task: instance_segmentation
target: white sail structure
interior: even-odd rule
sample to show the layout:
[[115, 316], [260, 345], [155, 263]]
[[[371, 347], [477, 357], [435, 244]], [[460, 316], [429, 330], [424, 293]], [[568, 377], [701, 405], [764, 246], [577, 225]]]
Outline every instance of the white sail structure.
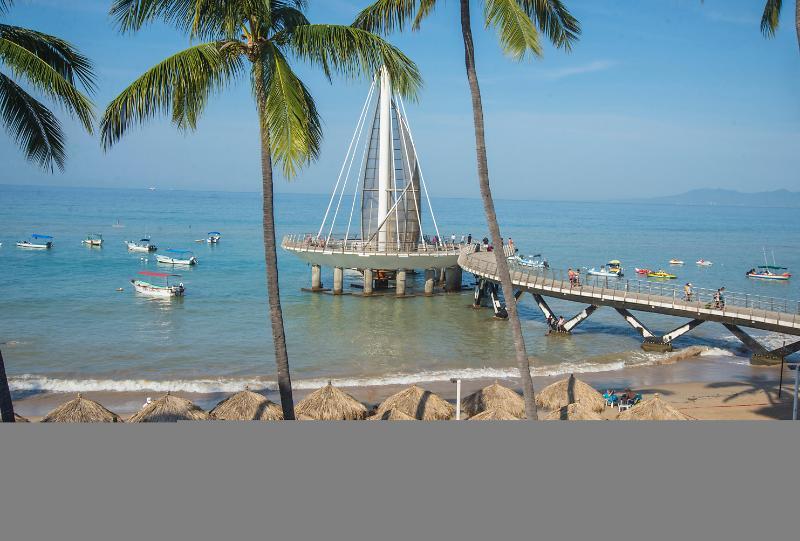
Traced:
[[[384, 67], [372, 83], [319, 229], [315, 232], [283, 237], [282, 247], [315, 266], [389, 271], [442, 269], [456, 266], [461, 246], [446, 243], [439, 232], [401, 97], [393, 92], [389, 73]], [[426, 235], [423, 226], [428, 217], [431, 223], [430, 234]]]

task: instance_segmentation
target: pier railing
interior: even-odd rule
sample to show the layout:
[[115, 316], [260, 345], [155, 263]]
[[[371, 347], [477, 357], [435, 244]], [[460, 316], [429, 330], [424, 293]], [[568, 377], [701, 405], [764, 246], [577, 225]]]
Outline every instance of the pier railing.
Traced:
[[[580, 273], [577, 282], [570, 282], [568, 272], [560, 269], [536, 268], [523, 265], [513, 259], [509, 259], [512, 281], [516, 286], [579, 296], [649, 305], [700, 313], [715, 313], [720, 315], [774, 321], [797, 327], [800, 323], [800, 301], [742, 293], [725, 290], [722, 294], [723, 302], [717, 303], [717, 290], [692, 286], [691, 296], [687, 299], [682, 285], [657, 282], [647, 280], [594, 276]], [[470, 257], [458, 260], [465, 271], [499, 282], [495, 257]], [[475, 247], [466, 247], [461, 254], [468, 255], [474, 253]]]
[[311, 234], [284, 235], [281, 244], [283, 248], [299, 251], [323, 253], [350, 253], [373, 254], [385, 254], [389, 255], [412, 252], [436, 254], [458, 255], [464, 246], [463, 244], [439, 241], [435, 244], [427, 242], [399, 242], [393, 241], [379, 242], [375, 240], [368, 242], [358, 239], [317, 239]]

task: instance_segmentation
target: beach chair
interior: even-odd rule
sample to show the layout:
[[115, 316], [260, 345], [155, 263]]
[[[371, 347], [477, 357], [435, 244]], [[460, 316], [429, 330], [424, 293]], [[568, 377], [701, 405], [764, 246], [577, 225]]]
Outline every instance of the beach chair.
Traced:
[[606, 406], [614, 407], [618, 403], [619, 399], [618, 395], [612, 392], [612, 393], [607, 392], [603, 394], [603, 396], [606, 402]]
[[638, 403], [642, 401], [642, 396], [640, 393], [636, 393], [633, 398], [628, 399], [624, 400], [620, 400], [618, 403], [618, 411], [621, 412], [630, 408]]

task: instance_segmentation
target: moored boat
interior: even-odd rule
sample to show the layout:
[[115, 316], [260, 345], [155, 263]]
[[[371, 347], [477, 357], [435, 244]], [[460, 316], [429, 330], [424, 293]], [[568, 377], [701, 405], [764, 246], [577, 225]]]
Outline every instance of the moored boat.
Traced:
[[128, 250], [135, 252], [149, 252], [156, 251], [157, 247], [151, 243], [149, 237], [145, 237], [137, 241], [125, 241]]
[[[791, 278], [791, 274], [786, 267], [764, 265], [750, 270], [745, 274], [750, 278], [753, 278], [771, 280], [787, 280]], [[784, 271], [782, 273], [778, 271]]]
[[50, 249], [53, 245], [52, 241], [53, 237], [48, 235], [32, 234], [30, 240], [24, 241], [17, 241], [16, 246], [21, 248], [38, 249]]
[[98, 233], [89, 233], [86, 239], [82, 240], [82, 244], [97, 247], [102, 246], [103, 240], [102, 234]]
[[587, 271], [587, 275], [593, 276], [619, 278], [622, 274], [608, 270], [603, 266], [599, 270], [592, 268]]
[[676, 279], [677, 277], [676, 275], [668, 273], [661, 269], [657, 270], [659, 271], [653, 272], [649, 272], [647, 275], [648, 278], [669, 279]]
[[524, 257], [517, 255], [512, 256], [508, 257], [509, 262], [515, 263], [521, 266], [531, 268], [535, 268], [542, 269], [549, 268], [549, 263], [544, 259], [537, 259], [541, 257], [540, 253], [535, 255], [531, 255]]
[[670, 259], [669, 262], [670, 265], [684, 265], [684, 261], [683, 260], [675, 259]]
[[623, 277], [623, 269], [619, 260], [613, 259], [607, 263], [607, 270], [612, 273], [614, 273], [618, 276]]
[[643, 268], [635, 268], [635, 272], [638, 274], [642, 275], [646, 275], [653, 271], [649, 270], [651, 269]]
[[705, 260], [701, 258], [697, 261], [696, 262], [697, 265], [702, 266], [710, 266], [714, 264], [711, 261]]
[[177, 274], [143, 271], [139, 271], [138, 274], [144, 276], [162, 278], [165, 280], [165, 285], [156, 285], [142, 280], [134, 279], [130, 280], [133, 285], [136, 292], [145, 295], [149, 296], [166, 298], [183, 296], [185, 292], [185, 288], [183, 284], [179, 282], [178, 285], [170, 285], [169, 280], [170, 277], [181, 277]]
[[162, 264], [181, 265], [193, 265], [197, 264], [197, 259], [191, 251], [187, 250], [169, 249], [164, 251], [164, 255], [158, 253], [156, 256], [157, 261]]
[[210, 244], [215, 244], [219, 242], [221, 238], [221, 233], [217, 231], [212, 231], [207, 233], [208, 237], [207, 236], [206, 242]]

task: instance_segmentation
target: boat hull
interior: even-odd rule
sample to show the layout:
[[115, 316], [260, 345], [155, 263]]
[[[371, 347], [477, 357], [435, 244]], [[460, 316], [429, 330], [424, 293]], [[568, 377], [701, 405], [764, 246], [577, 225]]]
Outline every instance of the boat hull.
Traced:
[[187, 266], [196, 265], [197, 261], [196, 257], [191, 257], [187, 259], [183, 259], [173, 258], [167, 256], [159, 255], [155, 255], [158, 263], [173, 265], [180, 265]]
[[750, 274], [746, 274], [749, 278], [767, 280], [776, 280], [783, 281], [788, 280], [792, 277], [790, 274], [776, 275]]
[[86, 239], [81, 242], [85, 245], [92, 246], [102, 246], [102, 240]]
[[142, 245], [134, 243], [128, 242], [126, 243], [128, 251], [135, 252], [142, 252], [146, 253], [156, 251], [156, 246], [152, 245]]
[[41, 244], [26, 242], [17, 242], [16, 245], [17, 247], [29, 249], [49, 249], [53, 246], [51, 242], [45, 244]]
[[138, 280], [131, 280], [135, 291], [140, 294], [147, 296], [165, 298], [176, 297], [180, 297], [184, 295], [184, 287], [180, 285], [176, 286], [159, 286]]

